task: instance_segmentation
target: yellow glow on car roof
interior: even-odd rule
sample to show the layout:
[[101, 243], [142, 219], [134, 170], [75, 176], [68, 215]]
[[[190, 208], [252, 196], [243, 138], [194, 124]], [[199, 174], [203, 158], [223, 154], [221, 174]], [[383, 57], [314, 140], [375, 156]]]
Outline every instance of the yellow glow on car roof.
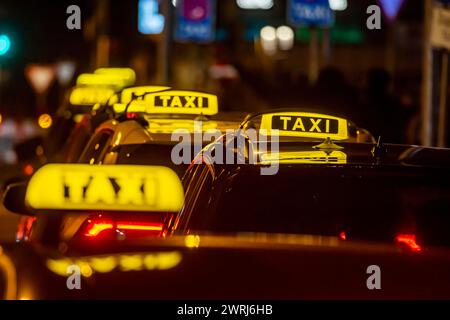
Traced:
[[324, 152], [326, 151], [290, 151], [288, 152], [268, 153], [259, 155], [261, 160], [260, 161], [261, 164], [269, 164], [277, 162], [283, 163], [296, 164], [347, 164], [347, 156], [344, 152], [340, 151]]

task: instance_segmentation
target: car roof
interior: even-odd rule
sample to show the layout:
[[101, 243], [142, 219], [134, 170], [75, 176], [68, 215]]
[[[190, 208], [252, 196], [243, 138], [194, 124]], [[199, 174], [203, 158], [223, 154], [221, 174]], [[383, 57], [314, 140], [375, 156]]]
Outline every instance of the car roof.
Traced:
[[[285, 141], [278, 144], [277, 150], [268, 149], [265, 153], [257, 150], [259, 158], [253, 164], [258, 167], [277, 163], [280, 167], [285, 166], [358, 166], [375, 167], [392, 166], [409, 168], [412, 170], [422, 168], [436, 169], [438, 171], [450, 168], [450, 149], [446, 148], [434, 148], [411, 145], [389, 144], [381, 144], [342, 142], [332, 143], [331, 149], [321, 148], [325, 145], [311, 141]], [[205, 147], [202, 153], [197, 156], [205, 159], [212, 166], [224, 166], [220, 164], [215, 164], [210, 155], [214, 148], [222, 147], [227, 148], [224, 144], [212, 143]], [[250, 157], [246, 155], [245, 164], [252, 164]], [[238, 149], [233, 149], [234, 154], [239, 153]]]
[[[141, 118], [142, 121], [131, 119], [124, 121], [120, 121], [116, 119], [106, 121], [97, 128], [96, 132], [107, 130], [114, 132], [112, 143], [115, 146], [126, 144], [138, 144], [159, 141], [172, 141], [172, 133], [176, 130], [187, 130], [188, 133], [193, 134], [195, 128], [195, 121], [200, 120], [195, 117], [190, 116], [184, 117], [169, 115], [162, 115], [154, 116], [146, 115]], [[216, 136], [229, 130], [234, 130], [238, 128], [242, 120], [245, 116], [245, 113], [222, 113], [215, 116], [206, 118], [202, 118], [202, 132], [209, 131], [213, 131], [217, 132]]]

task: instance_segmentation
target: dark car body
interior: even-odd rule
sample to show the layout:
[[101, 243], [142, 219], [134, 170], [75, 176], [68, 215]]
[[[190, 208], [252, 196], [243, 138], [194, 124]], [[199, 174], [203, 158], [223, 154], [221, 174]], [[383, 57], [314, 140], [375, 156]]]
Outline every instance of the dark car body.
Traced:
[[[62, 252], [26, 244], [10, 248], [4, 247], [0, 259], [8, 259], [14, 267], [4, 278], [3, 294], [9, 284], [9, 299], [159, 299], [202, 299], [206, 300], [223, 299], [369, 299], [449, 299], [450, 267], [450, 257], [447, 251], [431, 250], [418, 254], [390, 246], [345, 242], [335, 238], [306, 236], [254, 234], [230, 236], [195, 235], [164, 239], [145, 239], [138, 242], [125, 242], [109, 248], [91, 246], [86, 252]], [[371, 274], [369, 267], [374, 265], [379, 266], [381, 271], [381, 290], [370, 290], [366, 283]], [[69, 289], [67, 284], [71, 275], [67, 268], [74, 265], [80, 266], [83, 274], [79, 289]]]

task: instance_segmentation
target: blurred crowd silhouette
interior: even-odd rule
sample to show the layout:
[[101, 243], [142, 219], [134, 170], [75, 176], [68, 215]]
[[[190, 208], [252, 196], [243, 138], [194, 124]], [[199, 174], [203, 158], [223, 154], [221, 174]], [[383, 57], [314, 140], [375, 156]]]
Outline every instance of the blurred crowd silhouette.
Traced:
[[359, 126], [369, 130], [375, 137], [381, 136], [384, 142], [397, 143], [420, 144], [420, 118], [419, 89], [410, 84], [420, 84], [420, 78], [416, 81], [405, 81], [399, 80], [395, 84], [389, 73], [381, 68], [374, 68], [369, 70], [362, 76], [361, 83], [354, 85], [349, 84], [343, 72], [336, 67], [327, 67], [321, 70], [315, 85], [310, 85], [306, 76], [301, 76], [293, 82], [289, 74], [277, 74], [275, 81], [257, 71], [250, 72], [244, 68], [237, 67], [239, 74], [239, 78], [221, 84], [222, 110], [256, 111], [271, 108], [299, 108], [319, 112], [326, 112], [348, 118]]

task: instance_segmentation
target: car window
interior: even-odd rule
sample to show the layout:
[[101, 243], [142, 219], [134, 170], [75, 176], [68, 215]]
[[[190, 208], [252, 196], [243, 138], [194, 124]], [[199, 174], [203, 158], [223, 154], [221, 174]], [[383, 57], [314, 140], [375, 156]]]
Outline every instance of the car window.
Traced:
[[[180, 215], [179, 230], [184, 229], [184, 226], [189, 224], [189, 228], [197, 228], [197, 226], [201, 225], [198, 220], [203, 220], [203, 214], [206, 213], [206, 206], [208, 206], [208, 198], [209, 198], [213, 180], [213, 176], [207, 166], [202, 164], [198, 164], [191, 167], [183, 179], [183, 184], [185, 191], [185, 204]], [[194, 212], [200, 212], [201, 214], [190, 215]]]
[[[201, 216], [201, 220], [192, 218], [187, 228], [198, 231], [231, 232], [256, 232], [325, 235], [336, 235], [345, 231], [350, 238], [373, 241], [390, 241], [400, 232], [421, 234], [427, 238], [427, 243], [442, 244], [448, 239], [450, 216], [450, 185], [448, 177], [442, 177], [435, 174], [426, 174], [398, 172], [372, 172], [361, 170], [332, 169], [328, 170], [308, 168], [308, 170], [289, 169], [280, 171], [276, 176], [261, 176], [257, 170], [251, 170], [225, 178], [219, 183], [214, 183], [214, 190], [206, 184], [199, 190], [191, 190], [196, 194], [210, 194], [210, 197], [196, 200], [197, 204], [191, 207], [192, 217]], [[426, 230], [422, 226], [431, 224], [440, 227], [440, 237]]]
[[108, 148], [107, 148], [112, 137], [112, 132], [108, 130], [100, 132], [93, 136], [88, 145], [85, 149], [80, 158], [79, 163], [94, 164], [101, 164], [103, 155], [105, 154]]

